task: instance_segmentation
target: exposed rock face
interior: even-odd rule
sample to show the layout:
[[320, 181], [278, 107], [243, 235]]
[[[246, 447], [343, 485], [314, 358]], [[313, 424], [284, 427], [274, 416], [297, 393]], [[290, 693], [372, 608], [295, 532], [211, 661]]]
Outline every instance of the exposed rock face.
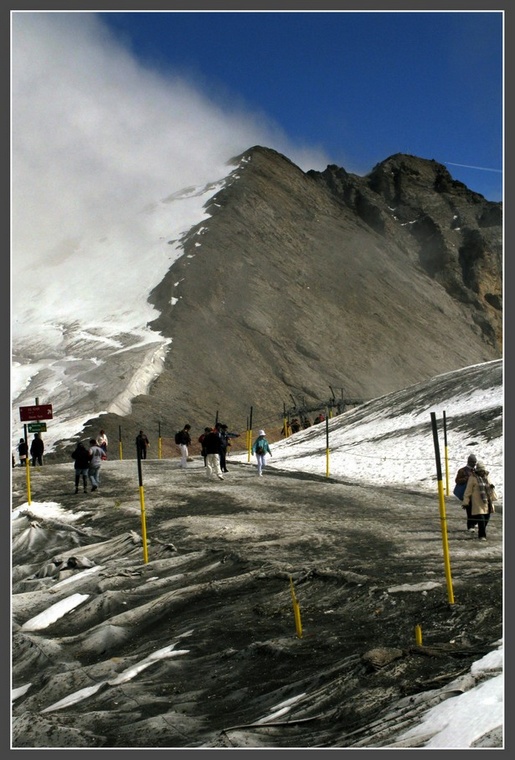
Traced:
[[[184, 241], [185, 253], [150, 297], [162, 314], [153, 326], [173, 339], [164, 370], [147, 397], [138, 398], [123, 425], [135, 428], [164, 419], [173, 430], [189, 421], [199, 432], [219, 414], [228, 424], [242, 430], [251, 406], [257, 426], [282, 417], [283, 409], [296, 405], [317, 408], [335, 392], [345, 398], [374, 398], [442, 373], [502, 356], [502, 204], [490, 202], [453, 179], [444, 167], [434, 161], [398, 154], [377, 165], [367, 177], [358, 177], [332, 165], [323, 172], [304, 172], [285, 157], [269, 149], [255, 147], [235, 159], [232, 180], [210, 202], [211, 219], [191, 229]], [[118, 421], [115, 415], [102, 416], [103, 427]], [[172, 295], [180, 300], [171, 305]]]

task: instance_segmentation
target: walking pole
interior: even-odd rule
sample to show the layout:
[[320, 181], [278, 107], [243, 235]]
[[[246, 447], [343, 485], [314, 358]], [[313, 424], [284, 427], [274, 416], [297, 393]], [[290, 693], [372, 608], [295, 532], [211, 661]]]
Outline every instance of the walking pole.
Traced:
[[446, 483], [446, 495], [448, 496], [450, 492], [449, 489], [449, 478], [448, 455], [447, 435], [446, 418], [446, 413], [447, 412], [443, 411], [443, 418], [444, 440], [444, 451], [445, 461]]

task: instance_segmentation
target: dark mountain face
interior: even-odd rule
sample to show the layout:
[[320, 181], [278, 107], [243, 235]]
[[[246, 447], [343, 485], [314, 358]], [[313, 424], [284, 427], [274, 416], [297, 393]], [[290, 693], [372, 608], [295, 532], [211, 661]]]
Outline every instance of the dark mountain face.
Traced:
[[[322, 172], [304, 172], [285, 157], [269, 149], [255, 147], [234, 160], [233, 180], [209, 202], [210, 219], [191, 229], [183, 241], [185, 251], [150, 297], [162, 315], [152, 326], [173, 339], [164, 370], [148, 394], [135, 400], [131, 417], [122, 419], [125, 429], [165, 421], [171, 432], [188, 421], [200, 432], [217, 414], [231, 426], [243, 429], [251, 406], [258, 426], [274, 419], [280, 424], [284, 408], [322, 406], [335, 393], [342, 398], [371, 399], [449, 371], [502, 357], [502, 204], [490, 202], [452, 179], [445, 167], [433, 161], [398, 154], [377, 165], [367, 177], [354, 176], [333, 165]], [[102, 427], [118, 424], [122, 418], [102, 415]], [[180, 300], [171, 306], [172, 295]]]

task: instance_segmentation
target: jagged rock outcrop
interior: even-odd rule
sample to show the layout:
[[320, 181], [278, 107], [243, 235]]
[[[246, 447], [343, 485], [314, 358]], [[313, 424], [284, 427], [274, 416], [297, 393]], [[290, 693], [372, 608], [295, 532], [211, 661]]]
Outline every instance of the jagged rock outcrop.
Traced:
[[[332, 394], [369, 400], [444, 372], [501, 357], [502, 348], [502, 204], [490, 202], [453, 179], [444, 166], [432, 161], [405, 155], [392, 156], [361, 178], [335, 166], [305, 173], [282, 154], [256, 146], [233, 160], [234, 168], [226, 184], [209, 202], [210, 219], [192, 228], [183, 240], [185, 252], [150, 297], [162, 314], [152, 326], [173, 339], [164, 370], [147, 396], [136, 398], [131, 416], [123, 421], [136, 432], [144, 419], [147, 425], [164, 420], [173, 430], [188, 421], [200, 430], [218, 414], [232, 426], [243, 429], [251, 406], [256, 425], [282, 418], [283, 407], [322, 405]], [[103, 428], [117, 421], [115, 414], [102, 417]]]

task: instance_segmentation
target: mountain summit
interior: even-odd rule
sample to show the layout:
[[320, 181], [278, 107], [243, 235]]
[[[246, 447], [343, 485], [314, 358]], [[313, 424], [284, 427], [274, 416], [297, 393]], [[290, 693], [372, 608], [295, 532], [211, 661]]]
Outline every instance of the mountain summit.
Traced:
[[[122, 240], [90, 236], [78, 248], [108, 267], [103, 292], [108, 311], [92, 319], [45, 292], [44, 332], [26, 329], [14, 343], [14, 359], [30, 378], [12, 404], [31, 404], [35, 396], [54, 404], [53, 439], [69, 446], [70, 430], [96, 434], [101, 426], [114, 438], [121, 427], [132, 440], [141, 427], [155, 430], [163, 424], [162, 435], [168, 438], [187, 421], [200, 431], [218, 415], [240, 432], [252, 407], [257, 425], [281, 426], [283, 411], [315, 411], [334, 401], [366, 401], [453, 370], [501, 358], [502, 352], [502, 204], [489, 201], [453, 179], [445, 167], [432, 160], [397, 154], [374, 167], [368, 176], [359, 177], [331, 164], [324, 172], [304, 171], [275, 150], [256, 146], [231, 160], [225, 177], [203, 188], [189, 187], [151, 204], [140, 215], [151, 222], [132, 240], [128, 229]], [[68, 276], [56, 268], [52, 280]]]
[[162, 315], [151, 326], [173, 341], [162, 372], [147, 397], [137, 398], [133, 412], [137, 419], [161, 419], [210, 421], [219, 409], [224, 419], [241, 421], [251, 405], [262, 419], [279, 418], [284, 406], [315, 407], [336, 392], [344, 398], [371, 399], [450, 370], [499, 358], [502, 350], [502, 207], [467, 189], [435, 161], [398, 154], [377, 165], [368, 176], [358, 177], [332, 165], [323, 172], [304, 172], [284, 156], [259, 145], [232, 160], [235, 167], [225, 185], [206, 205], [211, 219], [192, 228], [183, 241], [185, 254], [173, 264], [165, 279], [153, 291], [150, 299]]

